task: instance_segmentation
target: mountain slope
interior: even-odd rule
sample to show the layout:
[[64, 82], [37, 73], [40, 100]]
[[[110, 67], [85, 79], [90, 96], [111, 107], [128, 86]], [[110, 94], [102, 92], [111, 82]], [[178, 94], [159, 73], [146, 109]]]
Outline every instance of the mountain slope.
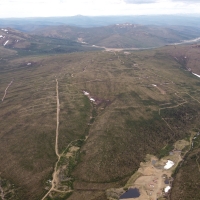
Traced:
[[51, 38], [47, 37], [32, 35], [13, 29], [9, 28], [1, 28], [0, 31], [0, 47], [2, 51], [1, 51], [0, 55], [5, 56], [5, 55], [10, 56], [17, 55], [23, 55], [44, 54], [66, 53], [81, 51], [90, 50], [93, 48], [89, 48], [83, 47], [77, 42], [70, 39]]

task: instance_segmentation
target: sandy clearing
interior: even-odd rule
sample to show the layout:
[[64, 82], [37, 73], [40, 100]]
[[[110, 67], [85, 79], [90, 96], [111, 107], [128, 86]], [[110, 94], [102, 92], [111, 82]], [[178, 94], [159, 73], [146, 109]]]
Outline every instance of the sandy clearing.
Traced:
[[[145, 163], [141, 163], [141, 166], [138, 171], [144, 175], [140, 177], [135, 181], [135, 182], [132, 187], [136, 187], [140, 190], [141, 194], [141, 196], [137, 198], [134, 199], [137, 200], [142, 200], [157, 199], [161, 194], [162, 189], [165, 187], [164, 181], [162, 177], [163, 173], [167, 174], [170, 178], [171, 175], [170, 170], [158, 169], [153, 166], [152, 163], [153, 160], [159, 160], [155, 157], [152, 157], [151, 160]], [[162, 164], [166, 162], [166, 160], [163, 160], [159, 162]]]
[[[140, 192], [140, 197], [136, 198], [129, 198], [129, 200], [154, 200], [159, 198], [163, 196], [164, 190], [167, 186], [172, 186], [171, 182], [174, 180], [171, 177], [174, 170], [178, 165], [178, 164], [181, 160], [182, 162], [181, 151], [176, 149], [176, 147], [179, 147], [179, 149], [183, 149], [184, 147], [188, 145], [189, 142], [185, 141], [186, 140], [176, 141], [175, 148], [171, 154], [159, 160], [156, 156], [150, 155], [147, 154], [145, 161], [140, 163], [140, 167], [136, 173], [132, 175], [132, 176], [127, 183], [123, 188], [114, 189], [114, 188], [107, 190], [106, 194], [109, 200], [113, 200], [112, 196], [117, 196], [115, 195], [121, 196], [121, 193], [117, 192], [120, 191], [119, 189], [123, 190], [125, 188], [138, 188]], [[168, 161], [169, 159], [175, 163], [172, 167], [168, 169], [164, 169], [164, 167]]]
[[76, 152], [80, 149], [80, 147], [72, 146], [71, 146], [69, 150], [69, 152], [67, 152], [66, 157], [68, 157], [66, 158], [73, 157], [73, 153]]

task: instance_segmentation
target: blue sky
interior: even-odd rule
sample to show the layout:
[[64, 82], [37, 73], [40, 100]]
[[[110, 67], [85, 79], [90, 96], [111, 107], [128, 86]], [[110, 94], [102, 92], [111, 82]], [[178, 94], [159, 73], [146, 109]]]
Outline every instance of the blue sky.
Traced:
[[165, 14], [200, 14], [200, 0], [0, 0], [0, 18], [13, 17], [38, 17], [61, 16], [65, 16], [84, 15], [89, 16], [112, 15], [142, 15]]

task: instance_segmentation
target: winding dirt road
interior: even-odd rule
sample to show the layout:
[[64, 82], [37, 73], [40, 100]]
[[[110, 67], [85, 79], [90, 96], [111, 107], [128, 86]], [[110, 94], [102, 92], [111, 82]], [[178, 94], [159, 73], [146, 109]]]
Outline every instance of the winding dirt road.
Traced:
[[[104, 46], [92, 45], [83, 45], [86, 46], [96, 48], [101, 48], [105, 50], [106, 51], [111, 51], [115, 52], [114, 51], [118, 52], [126, 50], [146, 50], [159, 48], [159, 46], [157, 47], [140, 48], [133, 48], [135, 47], [129, 48], [109, 48]], [[180, 42], [167, 44], [165, 44], [170, 46], [174, 45], [179, 45], [183, 44], [196, 42], [200, 41], [200, 37], [196, 38], [188, 40], [184, 40]]]
[[170, 45], [177, 45], [189, 43], [198, 42], [200, 39], [200, 37], [199, 37], [197, 38], [196, 38], [188, 40], [184, 40], [181, 42], [177, 43], [173, 43]]

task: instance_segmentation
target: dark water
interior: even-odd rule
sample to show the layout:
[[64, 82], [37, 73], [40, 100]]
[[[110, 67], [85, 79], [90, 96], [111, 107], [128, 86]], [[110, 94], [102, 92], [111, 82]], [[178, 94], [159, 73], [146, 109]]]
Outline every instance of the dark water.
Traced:
[[138, 189], [137, 188], [131, 189], [133, 188], [130, 189], [122, 195], [121, 195], [120, 199], [132, 198], [136, 198], [140, 196], [140, 193]]
[[164, 182], [165, 184], [169, 184], [169, 180], [167, 178]]
[[152, 165], [155, 166], [155, 165], [157, 161], [158, 160], [152, 160]]

